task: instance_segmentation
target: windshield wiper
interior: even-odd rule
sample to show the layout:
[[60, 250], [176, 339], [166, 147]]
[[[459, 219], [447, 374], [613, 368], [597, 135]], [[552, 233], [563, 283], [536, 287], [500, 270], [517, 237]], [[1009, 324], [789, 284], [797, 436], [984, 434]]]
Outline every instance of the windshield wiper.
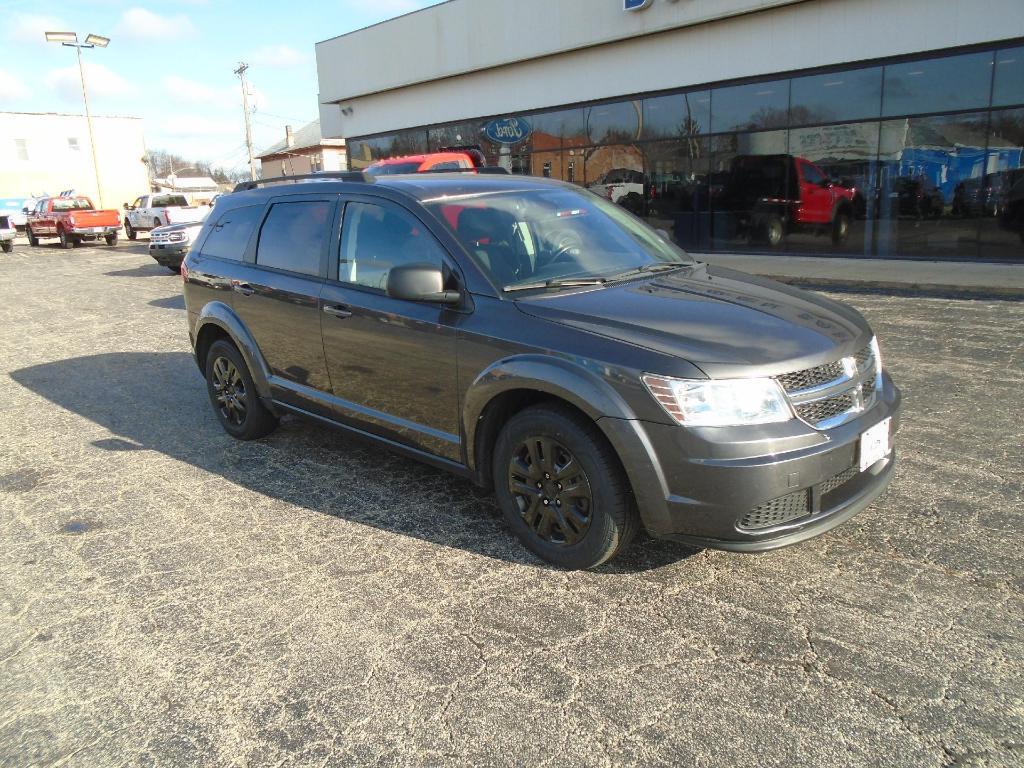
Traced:
[[633, 268], [605, 278], [606, 282], [614, 282], [630, 278], [639, 274], [648, 274], [673, 270], [693, 265], [685, 262], [652, 262]]
[[606, 282], [606, 278], [583, 278], [570, 278], [550, 279], [546, 281], [539, 281], [528, 283], [507, 285], [502, 288], [503, 292], [511, 292], [547, 288], [575, 287], [580, 286], [601, 285]]

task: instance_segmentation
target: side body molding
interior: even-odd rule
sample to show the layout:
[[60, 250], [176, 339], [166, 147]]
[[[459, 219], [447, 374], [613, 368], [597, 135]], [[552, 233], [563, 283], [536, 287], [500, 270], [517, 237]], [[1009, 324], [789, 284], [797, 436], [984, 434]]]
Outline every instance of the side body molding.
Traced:
[[[197, 350], [203, 335], [203, 331], [212, 325], [227, 333], [240, 351], [250, 371], [259, 396], [269, 408], [272, 398], [269, 382], [270, 371], [254, 339], [240, 319], [228, 305], [218, 300], [206, 304], [200, 312], [195, 324], [195, 336]], [[204, 364], [197, 356], [196, 361], [202, 370]]]
[[490, 402], [503, 393], [513, 390], [533, 390], [553, 395], [575, 406], [596, 422], [603, 417], [622, 419], [636, 419], [635, 415], [627, 402], [594, 371], [588, 370], [589, 361], [580, 359], [574, 360], [548, 355], [530, 354], [497, 360], [481, 372], [467, 390], [462, 410], [467, 466], [472, 470], [477, 470], [477, 447], [479, 420]]

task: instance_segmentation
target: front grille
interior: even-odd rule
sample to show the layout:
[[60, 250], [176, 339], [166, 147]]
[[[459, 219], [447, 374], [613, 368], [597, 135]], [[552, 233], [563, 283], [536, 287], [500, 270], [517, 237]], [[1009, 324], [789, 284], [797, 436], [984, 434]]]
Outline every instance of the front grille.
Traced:
[[808, 488], [764, 503], [744, 514], [739, 523], [738, 527], [745, 530], [755, 530], [773, 527], [810, 514], [810, 493]]
[[797, 412], [800, 417], [811, 424], [816, 424], [840, 415], [854, 408], [853, 396], [849, 393], [844, 393], [836, 396], [796, 405]]
[[822, 483], [819, 490], [821, 495], [830, 493], [851, 480], [859, 474], [859, 470], [855, 467], [850, 468], [836, 475]]
[[[740, 530], [754, 531], [771, 528], [812, 515], [811, 488], [806, 488], [769, 501], [755, 507], [744, 514], [737, 524]], [[834, 491], [854, 479], [859, 473], [857, 467], [851, 467], [818, 484], [819, 497]]]
[[864, 347], [852, 356], [852, 361], [837, 360], [815, 367], [777, 376], [776, 380], [782, 385], [799, 417], [818, 428], [829, 428], [849, 419], [871, 406], [875, 393], [876, 366], [871, 345]]
[[812, 368], [776, 377], [779, 382], [788, 393], [807, 389], [831, 382], [843, 376], [844, 372], [841, 361], [837, 361]]

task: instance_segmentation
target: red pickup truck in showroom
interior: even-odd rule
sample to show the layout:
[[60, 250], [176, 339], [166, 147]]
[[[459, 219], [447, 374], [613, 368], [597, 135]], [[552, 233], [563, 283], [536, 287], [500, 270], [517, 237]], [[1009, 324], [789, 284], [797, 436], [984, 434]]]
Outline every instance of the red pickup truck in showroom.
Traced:
[[115, 209], [96, 210], [90, 198], [83, 196], [47, 197], [38, 201], [27, 217], [26, 230], [30, 246], [36, 246], [42, 238], [59, 238], [61, 247], [71, 248], [83, 242], [97, 241], [102, 238], [108, 246], [116, 245], [121, 224], [120, 213]]
[[846, 240], [854, 214], [855, 190], [834, 182], [816, 165], [804, 158], [791, 155], [778, 154], [774, 155], [739, 155], [734, 158], [724, 179], [724, 186], [715, 204], [716, 211], [733, 211], [738, 232], [774, 248], [782, 244], [787, 234], [802, 231], [829, 235], [836, 246]]

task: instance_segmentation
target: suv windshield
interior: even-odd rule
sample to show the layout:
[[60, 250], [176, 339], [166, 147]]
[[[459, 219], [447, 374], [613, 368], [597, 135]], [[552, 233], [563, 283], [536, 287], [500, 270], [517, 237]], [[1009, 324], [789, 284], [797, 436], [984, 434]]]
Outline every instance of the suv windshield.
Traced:
[[590, 193], [561, 188], [547, 190], [486, 194], [434, 200], [425, 203], [451, 230], [498, 286], [507, 290], [527, 287], [557, 287], [558, 281], [599, 280], [619, 278], [638, 271], [650, 271], [653, 266], [694, 263], [686, 253], [661, 238], [658, 233], [616, 205]]
[[371, 166], [365, 169], [365, 173], [372, 176], [394, 175], [416, 173], [421, 164], [418, 160], [414, 162], [396, 163], [391, 164]]

